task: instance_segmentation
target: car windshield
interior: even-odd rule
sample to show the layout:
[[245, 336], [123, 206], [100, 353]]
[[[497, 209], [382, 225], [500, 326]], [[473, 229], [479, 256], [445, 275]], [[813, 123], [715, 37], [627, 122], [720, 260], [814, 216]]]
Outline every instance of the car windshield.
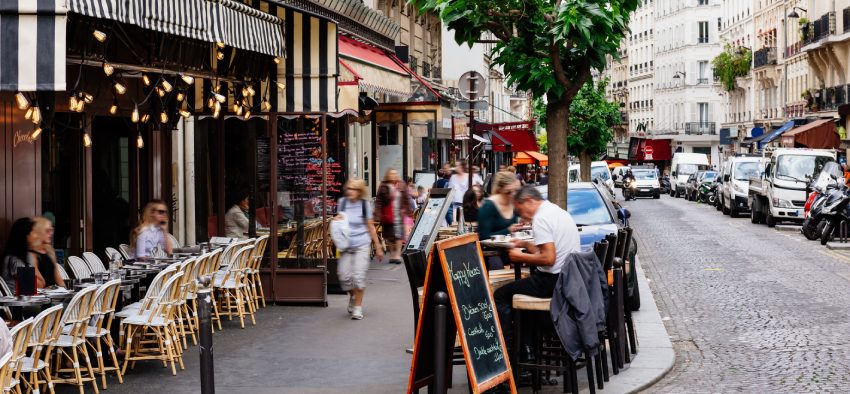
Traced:
[[805, 182], [807, 177], [813, 177], [817, 169], [821, 168], [827, 163], [833, 160], [831, 157], [822, 156], [800, 155], [781, 155], [778, 160], [775, 172], [777, 179]]
[[677, 169], [679, 175], [691, 175], [702, 169], [705, 169], [706, 166], [702, 165], [692, 164], [679, 164]]
[[607, 167], [602, 166], [598, 166], [596, 167], [591, 167], [591, 179], [594, 180], [592, 179], [602, 178], [602, 180], [606, 181], [610, 179], [610, 175], [608, 170]]
[[613, 219], [603, 198], [596, 189], [570, 189], [568, 192], [568, 211], [572, 216], [577, 225], [583, 226], [594, 225], [610, 224], [614, 223]]
[[633, 171], [633, 175], [634, 175], [636, 180], [656, 180], [657, 176], [655, 171]]
[[717, 176], [717, 173], [715, 172], [707, 172], [703, 174], [702, 179], [703, 182], [709, 181], [713, 181]]
[[739, 180], [744, 181], [754, 177], [758, 177], [760, 172], [759, 163], [757, 162], [740, 162], [735, 165], [735, 180]]

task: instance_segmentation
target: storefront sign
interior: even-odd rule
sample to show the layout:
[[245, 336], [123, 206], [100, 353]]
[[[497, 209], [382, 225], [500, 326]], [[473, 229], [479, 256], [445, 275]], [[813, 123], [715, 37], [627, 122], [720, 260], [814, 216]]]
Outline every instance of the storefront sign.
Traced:
[[18, 130], [14, 132], [13, 141], [13, 148], [16, 148], [19, 144], [24, 143], [33, 144], [35, 139], [31, 138], [31, 133], [20, 131], [22, 130]]

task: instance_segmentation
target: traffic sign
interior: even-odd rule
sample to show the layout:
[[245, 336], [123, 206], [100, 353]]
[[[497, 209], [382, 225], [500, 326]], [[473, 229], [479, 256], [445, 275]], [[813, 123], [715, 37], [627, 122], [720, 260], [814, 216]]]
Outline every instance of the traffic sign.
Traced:
[[487, 89], [487, 79], [479, 73], [475, 71], [469, 71], [463, 74], [462, 74], [458, 81], [458, 86], [460, 93], [465, 100], [475, 100], [480, 96], [486, 95]]
[[646, 146], [644, 149], [644, 151], [645, 155], [649, 155], [651, 156], [654, 152], [654, 150], [652, 146]]

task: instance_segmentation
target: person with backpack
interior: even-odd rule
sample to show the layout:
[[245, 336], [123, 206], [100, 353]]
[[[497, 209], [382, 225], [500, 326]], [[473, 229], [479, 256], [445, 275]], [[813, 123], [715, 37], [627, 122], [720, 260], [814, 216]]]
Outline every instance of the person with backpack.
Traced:
[[[383, 251], [378, 239], [374, 223], [371, 219], [373, 214], [367, 197], [367, 187], [365, 181], [353, 177], [345, 184], [345, 195], [338, 200], [338, 214], [335, 219], [338, 223], [347, 221], [347, 229], [342, 229], [343, 239], [333, 238], [340, 252], [337, 273], [343, 290], [350, 294], [348, 311], [354, 321], [363, 319], [362, 301], [366, 285], [366, 274], [369, 268], [371, 248], [374, 244], [378, 261], [383, 260]], [[347, 245], [339, 245], [347, 242]]]

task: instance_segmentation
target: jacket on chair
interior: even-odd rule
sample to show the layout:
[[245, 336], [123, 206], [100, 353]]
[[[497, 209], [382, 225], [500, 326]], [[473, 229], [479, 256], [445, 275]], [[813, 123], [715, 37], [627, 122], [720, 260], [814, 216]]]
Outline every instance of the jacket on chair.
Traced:
[[606, 309], [608, 294], [607, 278], [597, 257], [594, 252], [577, 252], [569, 255], [560, 273], [550, 305], [551, 313], [555, 329], [565, 349], [573, 360], [577, 360], [586, 350], [591, 357], [596, 355], [599, 345], [599, 332], [604, 331], [606, 322]]

